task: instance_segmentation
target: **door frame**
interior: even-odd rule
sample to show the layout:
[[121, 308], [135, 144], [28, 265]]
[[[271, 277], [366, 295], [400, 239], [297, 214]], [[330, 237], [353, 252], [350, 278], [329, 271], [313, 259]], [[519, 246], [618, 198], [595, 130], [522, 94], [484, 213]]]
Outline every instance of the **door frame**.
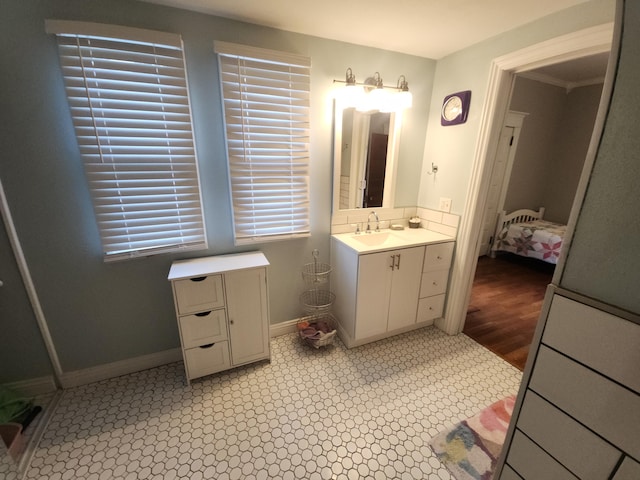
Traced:
[[[506, 116], [510, 99], [512, 82], [515, 74], [548, 65], [612, 50], [614, 23], [609, 22], [548, 40], [494, 59], [491, 65], [486, 96], [480, 120], [480, 128], [473, 161], [470, 184], [458, 235], [456, 257], [451, 278], [450, 293], [445, 317], [436, 321], [436, 326], [452, 336], [463, 331], [476, 267], [482, 226], [491, 175], [500, 132]], [[601, 135], [604, 122], [596, 120], [593, 137]], [[590, 169], [589, 162], [585, 162], [583, 173]], [[598, 116], [604, 115], [602, 101]], [[575, 217], [576, 202], [570, 216]], [[589, 154], [595, 155], [590, 145]], [[559, 273], [557, 269], [554, 281]], [[559, 264], [559, 271], [564, 266]]]
[[[3, 185], [0, 178], [0, 217], [4, 223], [8, 238], [29, 300], [33, 310], [38, 329], [40, 330], [45, 347], [52, 366], [53, 386], [57, 389], [61, 388], [61, 377], [63, 373], [62, 368], [39, 298], [15, 227]], [[28, 383], [24, 387], [38, 388], [38, 386], [33, 386]]]
[[[499, 212], [503, 210], [509, 185], [519, 139], [524, 121], [528, 113], [509, 110], [506, 115], [504, 123], [501, 128], [495, 158], [493, 162], [492, 173], [490, 178], [489, 191], [498, 179], [496, 170], [498, 159], [502, 157], [502, 141], [505, 129], [509, 128], [512, 129], [510, 143], [504, 159], [505, 166], [502, 176], [499, 180], [499, 186], [498, 197], [496, 201], [496, 211], [491, 220], [489, 217], [489, 211], [490, 205], [485, 204], [483, 219], [480, 235], [479, 244], [479, 255], [488, 255], [492, 246], [492, 240], [495, 234], [497, 220]], [[489, 237], [487, 237], [486, 232], [487, 224], [490, 224]]]

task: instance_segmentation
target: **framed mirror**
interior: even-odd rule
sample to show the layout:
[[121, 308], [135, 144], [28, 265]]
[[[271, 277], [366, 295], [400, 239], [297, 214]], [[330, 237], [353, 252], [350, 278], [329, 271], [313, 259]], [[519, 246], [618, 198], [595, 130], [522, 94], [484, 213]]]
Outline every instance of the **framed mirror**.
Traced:
[[373, 111], [365, 112], [359, 111], [352, 107], [343, 108], [336, 102], [334, 124], [334, 160], [333, 213], [342, 210], [368, 208], [392, 208], [394, 202], [398, 152], [402, 113]]

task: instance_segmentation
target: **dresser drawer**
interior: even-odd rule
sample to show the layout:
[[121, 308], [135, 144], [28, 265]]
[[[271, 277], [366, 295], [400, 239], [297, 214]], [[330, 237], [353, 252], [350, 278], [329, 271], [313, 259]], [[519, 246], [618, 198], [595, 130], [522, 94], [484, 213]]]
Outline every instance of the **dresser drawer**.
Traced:
[[188, 377], [191, 379], [207, 375], [230, 368], [229, 346], [227, 341], [223, 341], [205, 346], [186, 349], [184, 352]]
[[640, 459], [640, 437], [637, 432], [640, 424], [640, 396], [543, 345], [539, 349], [529, 385], [531, 389], [618, 448], [635, 457]]
[[511, 468], [507, 465], [505, 465], [501, 473], [500, 480], [522, 480], [520, 476]]
[[225, 309], [218, 309], [180, 317], [179, 321], [182, 338], [183, 348], [199, 347], [199, 346], [217, 342], [227, 339], [227, 327]]
[[608, 478], [615, 467], [622, 453], [595, 434], [531, 391], [527, 391], [516, 426], [538, 445], [578, 477], [584, 480], [596, 480]]
[[622, 463], [612, 480], [636, 480], [640, 479], [640, 464], [629, 457], [625, 457]]
[[444, 307], [445, 295], [444, 294], [420, 299], [418, 304], [417, 323], [425, 322], [430, 320], [434, 320], [442, 317]]
[[640, 377], [638, 366], [640, 362], [640, 325], [631, 322], [590, 306], [579, 303], [555, 294], [549, 313], [542, 342], [613, 379], [640, 393]]
[[519, 431], [515, 430], [513, 438], [506, 461], [509, 466], [522, 478], [528, 480], [577, 480], [577, 477], [572, 474], [565, 468]]
[[428, 245], [426, 249], [425, 259], [423, 265], [423, 272], [438, 270], [449, 269], [453, 253], [454, 242], [449, 242], [445, 243]]
[[420, 293], [420, 298], [442, 294], [446, 292], [449, 273], [449, 270], [437, 270], [424, 273], [422, 275]]
[[210, 310], [224, 306], [224, 298], [221, 275], [209, 275], [211, 276], [196, 277], [187, 279], [173, 281], [178, 311], [180, 315]]

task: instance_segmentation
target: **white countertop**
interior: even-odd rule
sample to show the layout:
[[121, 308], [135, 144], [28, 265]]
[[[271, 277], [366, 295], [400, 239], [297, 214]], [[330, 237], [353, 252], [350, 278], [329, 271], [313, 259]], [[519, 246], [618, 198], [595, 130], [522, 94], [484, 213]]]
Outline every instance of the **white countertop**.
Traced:
[[268, 261], [262, 252], [249, 252], [243, 253], [204, 257], [181, 260], [173, 262], [168, 276], [168, 280], [174, 280], [209, 275], [233, 270], [237, 270], [260, 267], [269, 265]]
[[331, 237], [340, 242], [353, 250], [359, 254], [375, 252], [415, 246], [454, 241], [453, 237], [426, 229], [420, 228], [416, 229], [393, 230], [385, 229], [378, 232], [356, 234], [352, 233], [335, 234]]

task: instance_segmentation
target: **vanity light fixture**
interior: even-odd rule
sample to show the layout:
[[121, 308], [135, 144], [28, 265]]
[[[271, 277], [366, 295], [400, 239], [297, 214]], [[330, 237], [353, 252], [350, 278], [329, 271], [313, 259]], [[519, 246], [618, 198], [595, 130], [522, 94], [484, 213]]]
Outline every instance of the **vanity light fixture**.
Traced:
[[396, 88], [399, 90], [396, 94], [396, 102], [399, 106], [399, 109], [404, 109], [411, 108], [412, 104], [412, 95], [408, 87], [408, 83], [404, 75], [401, 75], [398, 79]]
[[360, 108], [356, 107], [356, 109], [363, 111], [371, 111], [390, 112], [395, 110], [391, 92], [389, 90], [385, 90], [383, 82], [379, 72], [375, 72], [373, 77], [367, 79], [365, 83], [370, 86], [369, 94], [365, 103], [360, 105]]
[[334, 97], [337, 103], [339, 103], [343, 108], [356, 107], [363, 102], [365, 93], [363, 84], [358, 84], [351, 68], [347, 68], [344, 81], [334, 80], [334, 83], [340, 82], [345, 84], [341, 87], [334, 90]]
[[396, 87], [385, 86], [379, 72], [375, 72], [373, 76], [368, 78], [364, 83], [358, 83], [351, 68], [347, 68], [345, 76], [345, 80], [334, 80], [334, 83], [341, 83], [345, 84], [334, 91], [334, 98], [340, 103], [343, 108], [355, 107], [358, 111], [365, 111], [396, 112], [411, 107], [412, 103], [412, 95], [409, 91], [408, 84], [404, 75], [400, 75]]

